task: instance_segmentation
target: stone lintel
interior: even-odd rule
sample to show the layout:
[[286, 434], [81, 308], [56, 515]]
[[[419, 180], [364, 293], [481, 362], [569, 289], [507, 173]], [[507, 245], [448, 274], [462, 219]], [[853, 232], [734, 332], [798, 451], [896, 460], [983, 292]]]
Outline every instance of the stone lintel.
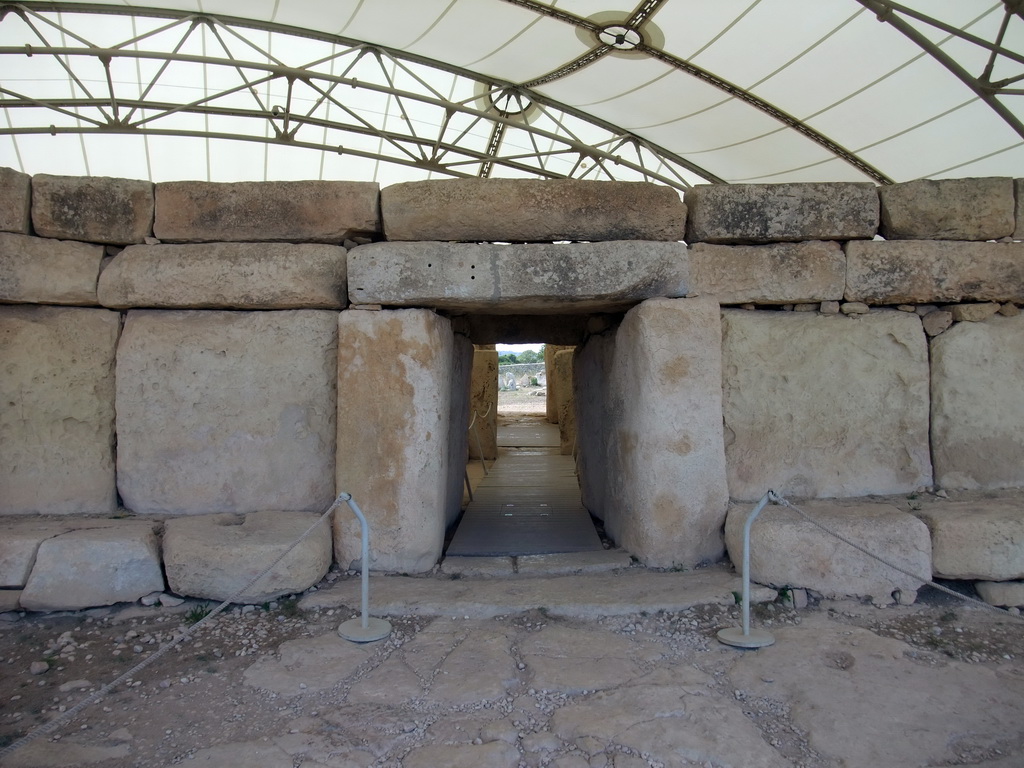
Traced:
[[110, 308], [261, 309], [342, 309], [347, 305], [346, 252], [343, 247], [322, 244], [249, 243], [213, 243], [189, 245], [140, 245], [127, 247], [105, 268], [99, 281], [100, 303]]
[[687, 242], [734, 243], [756, 243], [790, 241], [869, 239], [877, 233], [879, 222], [879, 202], [875, 186], [870, 183], [795, 183], [791, 184], [770, 184], [698, 185], [686, 191], [685, 198], [688, 208]]
[[97, 283], [104, 254], [102, 246], [70, 241], [64, 241], [0, 232], [0, 303], [24, 303], [84, 306], [97, 304]]
[[6, 167], [0, 167], [0, 231], [29, 234], [31, 226], [31, 176]]
[[876, 241], [872, 242], [851, 242], [846, 245], [847, 263], [846, 299], [874, 304], [925, 303], [972, 301], [1024, 301], [1024, 243], [997, 243], [930, 241]]
[[379, 186], [375, 182], [313, 181], [238, 182], [226, 183], [192, 181], [166, 182], [156, 185], [156, 215], [154, 229], [157, 238], [170, 242], [252, 241], [340, 243], [347, 238], [375, 234], [380, 231]]
[[609, 315], [523, 315], [473, 314], [466, 316], [469, 336], [475, 344], [516, 343], [531, 343], [540, 340], [549, 345], [574, 346], [583, 342], [587, 335], [588, 325], [593, 317], [614, 317]]
[[645, 182], [615, 182], [572, 179], [445, 179], [402, 183], [385, 188], [380, 194], [385, 235], [391, 241], [480, 241], [533, 242], [572, 240], [600, 241], [633, 240], [677, 241], [683, 239], [686, 222], [686, 208], [676, 191], [666, 186]]
[[153, 184], [148, 181], [102, 177], [75, 177], [38, 174], [32, 178], [32, 222], [36, 234], [44, 237], [119, 245], [139, 243], [152, 233], [154, 210]]
[[960, 179], [922, 179], [879, 187], [881, 206], [881, 233], [886, 239], [967, 240], [983, 241], [1011, 236], [1015, 228], [1015, 213], [1014, 184], [1011, 178], [992, 177]]
[[817, 302], [842, 299], [846, 278], [846, 260], [838, 242], [808, 241], [807, 242], [758, 245], [722, 245], [698, 243], [689, 248], [693, 290], [698, 295], [715, 297], [722, 304], [756, 303], [761, 304], [779, 304]]
[[355, 248], [349, 254], [349, 296], [352, 304], [377, 304], [402, 307], [424, 307], [473, 312], [537, 314], [595, 312], [623, 310], [648, 298], [684, 296], [688, 292], [689, 274], [686, 247], [680, 243], [623, 241], [606, 243], [501, 245], [428, 242], [416, 243], [377, 243]]

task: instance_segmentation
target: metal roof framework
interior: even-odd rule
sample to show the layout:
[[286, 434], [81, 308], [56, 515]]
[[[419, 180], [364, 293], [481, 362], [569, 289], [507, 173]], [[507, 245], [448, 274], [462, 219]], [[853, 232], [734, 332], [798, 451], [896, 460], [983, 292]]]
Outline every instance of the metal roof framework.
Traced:
[[[958, 0], [959, 5], [934, 1], [913, 7], [888, 0], [836, 0], [829, 18], [812, 19], [808, 0], [721, 0], [734, 11], [707, 25], [705, 42], [689, 54], [657, 20], [683, 6], [670, 0], [633, 0], [627, 5], [591, 0], [439, 0], [410, 23], [418, 35], [411, 44], [394, 45], [401, 35], [363, 25], [363, 37], [312, 29], [316, 2], [296, 3], [311, 12], [301, 26], [276, 20], [280, 9], [248, 17], [204, 10], [203, 2], [183, 0], [172, 7], [137, 7], [110, 3], [30, 2], [0, 5], [0, 163], [36, 173], [73, 158], [81, 165], [63, 172], [167, 178], [373, 178], [384, 181], [435, 176], [512, 176], [650, 180], [682, 189], [694, 183], [805, 180], [901, 181], [909, 174], [888, 170], [876, 148], [953, 125], [974, 134], [975, 145], [931, 162], [932, 172], [918, 175], [1024, 175], [1024, 53], [1024, 1]], [[871, 80], [830, 72], [817, 89], [836, 92], [808, 114], [764, 86], [776, 77], [789, 76], [866, 18], [880, 22], [903, 40], [901, 51]], [[922, 58], [941, 69], [957, 93], [923, 114], [910, 111], [872, 140], [856, 144], [824, 116], [921, 66]], [[534, 63], [484, 67], [425, 55], [416, 45], [447, 19], [473, 11], [495, 13], [503, 5], [520, 12], [521, 29], [488, 30], [490, 58], [520, 46], [520, 58], [537, 47], [519, 42], [543, 22], [550, 38], [565, 47]], [[749, 66], [746, 84], [701, 61], [759, 12], [800, 11], [814, 34], [790, 41], [774, 70]], [[655, 99], [669, 80], [689, 88], [693, 104], [643, 106], [669, 120], [645, 124], [639, 99]], [[594, 72], [599, 68], [623, 80], [606, 83], [616, 95], [593, 101]], [[786, 161], [772, 170], [773, 155], [757, 157], [757, 148], [787, 147]], [[348, 28], [366, 11], [363, 0], [349, 0]], [[697, 136], [715, 142], [719, 131], [726, 143], [686, 152]], [[256, 5], [221, 0], [221, 9], [247, 11]], [[412, 8], [399, 0], [376, 1], [396, 12]], [[698, 131], [686, 130], [709, 115], [719, 119]], [[730, 149], [742, 160], [722, 162]], [[135, 173], [112, 171], [129, 163]]]

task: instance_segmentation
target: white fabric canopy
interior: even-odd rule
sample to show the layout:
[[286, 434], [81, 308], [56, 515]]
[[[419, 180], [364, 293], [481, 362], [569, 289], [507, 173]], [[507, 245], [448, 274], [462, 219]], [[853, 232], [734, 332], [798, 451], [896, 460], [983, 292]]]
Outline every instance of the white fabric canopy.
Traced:
[[1024, 175], [1024, 24], [1018, 0], [699, 0], [436, 0], [103, 0], [96, 2], [23, 3], [0, 20], [0, 164], [33, 173], [218, 181], [323, 178], [395, 181], [456, 175], [648, 179], [680, 187], [703, 182], [902, 181], [918, 178]]

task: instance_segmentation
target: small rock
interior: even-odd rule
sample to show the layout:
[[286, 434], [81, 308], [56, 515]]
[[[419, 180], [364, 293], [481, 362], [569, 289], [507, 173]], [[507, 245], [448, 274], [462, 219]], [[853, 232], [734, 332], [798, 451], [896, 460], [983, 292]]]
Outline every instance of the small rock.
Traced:
[[846, 302], [841, 305], [840, 310], [844, 315], [852, 315], [867, 314], [870, 310], [869, 306], [865, 303], [861, 302]]
[[820, 313], [826, 315], [837, 315], [840, 311], [840, 301], [822, 301], [820, 304]]
[[1009, 302], [1001, 305], [998, 313], [1003, 316], [1010, 317], [1014, 317], [1020, 314], [1022, 310], [1014, 304]]
[[928, 336], [933, 337], [942, 333], [952, 325], [953, 319], [952, 313], [948, 311], [936, 310], [924, 316], [922, 320], [922, 324], [925, 332]]
[[819, 303], [799, 303], [794, 305], [794, 312], [815, 312], [819, 310]]
[[31, 663], [29, 670], [31, 675], [41, 675], [49, 670], [49, 664], [42, 661], [36, 661]]
[[92, 685], [90, 681], [83, 679], [75, 680], [62, 684], [59, 688], [60, 692], [64, 693], [72, 691], [90, 688]]
[[153, 606], [157, 604], [162, 596], [162, 594], [157, 592], [158, 593], [152, 593], [141, 598], [140, 599], [140, 603], [145, 606]]
[[167, 594], [160, 594], [158, 600], [163, 607], [175, 607], [184, 603], [184, 599], [182, 598]]
[[947, 307], [952, 313], [954, 321], [961, 322], [981, 322], [989, 318], [995, 314], [1001, 309], [1000, 305], [994, 302], [986, 303], [953, 305], [952, 307]]

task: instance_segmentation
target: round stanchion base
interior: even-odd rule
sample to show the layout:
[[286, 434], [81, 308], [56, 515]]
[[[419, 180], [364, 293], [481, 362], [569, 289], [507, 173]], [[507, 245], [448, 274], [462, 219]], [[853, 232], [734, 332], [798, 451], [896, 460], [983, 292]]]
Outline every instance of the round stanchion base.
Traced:
[[735, 647], [747, 649], [753, 649], [770, 646], [775, 642], [774, 636], [764, 630], [751, 629], [748, 634], [744, 634], [741, 627], [731, 627], [720, 630], [717, 634], [718, 639], [721, 643]]
[[373, 642], [387, 637], [392, 631], [391, 625], [388, 621], [370, 616], [367, 621], [367, 626], [363, 626], [361, 618], [354, 618], [342, 623], [338, 629], [339, 636], [352, 642], [361, 643]]

